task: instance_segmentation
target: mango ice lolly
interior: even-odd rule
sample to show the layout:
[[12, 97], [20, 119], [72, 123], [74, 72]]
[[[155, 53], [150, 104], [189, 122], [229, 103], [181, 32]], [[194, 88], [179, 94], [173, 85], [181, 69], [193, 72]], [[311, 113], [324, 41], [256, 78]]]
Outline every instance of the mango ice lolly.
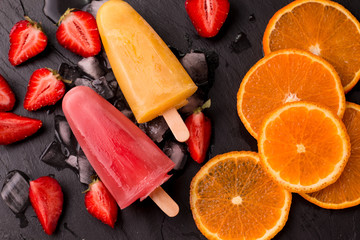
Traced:
[[139, 123], [143, 123], [151, 120], [169, 110], [174, 108], [178, 109], [187, 103], [186, 99], [198, 89], [185, 70], [171, 51], [159, 36], [143, 18], [128, 4], [121, 0], [110, 0], [102, 5], [97, 14], [97, 23], [102, 42], [118, 83], [136, 118]]
[[74, 134], [90, 163], [100, 178], [116, 200], [121, 209], [125, 208], [138, 199], [143, 200], [170, 177], [167, 173], [174, 167], [174, 163], [155, 145], [153, 141], [132, 122], [112, 105], [90, 88], [82, 86], [79, 86], [72, 89], [65, 95], [62, 105], [65, 116]]

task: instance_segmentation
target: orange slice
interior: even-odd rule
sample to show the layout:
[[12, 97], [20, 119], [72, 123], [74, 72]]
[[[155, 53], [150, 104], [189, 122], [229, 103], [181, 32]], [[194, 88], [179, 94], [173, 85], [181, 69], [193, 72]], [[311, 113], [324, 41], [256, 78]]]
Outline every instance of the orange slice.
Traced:
[[263, 46], [265, 54], [282, 49], [293, 48], [302, 49], [322, 57], [335, 67], [341, 79], [345, 92], [350, 91], [356, 84], [360, 78], [360, 24], [354, 16], [340, 4], [326, 0], [298, 0], [291, 3], [278, 11], [271, 19], [266, 29], [263, 39]]
[[351, 154], [343, 172], [337, 181], [329, 186], [317, 192], [306, 194], [301, 194], [304, 198], [317, 205], [324, 208], [335, 209], [341, 209], [351, 207], [360, 204], [360, 181], [359, 183], [360, 172], [360, 106], [353, 103], [347, 103], [343, 120], [350, 138], [351, 146]]
[[230, 152], [215, 157], [205, 164], [192, 180], [190, 191], [190, 204], [195, 222], [200, 231], [209, 239], [269, 239], [276, 235], [283, 227], [287, 220], [291, 203], [291, 194], [275, 182], [272, 179], [264, 170], [260, 162], [258, 154], [253, 152]]
[[251, 68], [242, 81], [237, 96], [238, 101], [237, 105], [238, 113], [243, 123], [252, 136], [257, 138], [258, 132], [265, 115], [285, 103], [297, 101], [308, 101], [320, 103], [328, 107], [341, 118], [345, 109], [345, 97], [339, 76], [331, 65], [321, 58], [301, 50], [288, 49], [278, 51], [271, 54], [262, 59]]
[[266, 169], [274, 179], [287, 189], [293, 192], [312, 192], [317, 191], [335, 182], [342, 172], [350, 155], [350, 141], [344, 125], [338, 117], [329, 110], [319, 105], [307, 102], [294, 102], [282, 106], [273, 111], [265, 118], [260, 131], [258, 143], [259, 154]]

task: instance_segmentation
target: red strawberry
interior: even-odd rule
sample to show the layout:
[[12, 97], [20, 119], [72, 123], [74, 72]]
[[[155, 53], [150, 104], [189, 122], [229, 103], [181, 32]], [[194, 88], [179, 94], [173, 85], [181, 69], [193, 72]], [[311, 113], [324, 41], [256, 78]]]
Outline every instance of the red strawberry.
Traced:
[[186, 119], [185, 123], [189, 130], [190, 136], [186, 143], [187, 143], [191, 157], [198, 163], [202, 163], [205, 159], [210, 142], [211, 132], [211, 122], [209, 118], [205, 116], [202, 110], [206, 108], [210, 107], [210, 99], [203, 106], [198, 109], [191, 115]]
[[0, 112], [0, 145], [5, 145], [13, 143], [21, 140], [35, 133], [41, 128], [42, 124], [40, 120], [19, 116], [12, 113]]
[[101, 43], [96, 21], [92, 14], [84, 11], [74, 11], [74, 9], [68, 9], [60, 19], [58, 24], [60, 24], [56, 33], [56, 37], [60, 45], [69, 50], [83, 57], [89, 57], [97, 55], [101, 49]]
[[6, 80], [0, 75], [0, 112], [5, 111], [10, 111], [13, 109], [15, 102], [15, 96]]
[[217, 34], [225, 21], [227, 17], [229, 11], [230, 5], [228, 0], [186, 0], [185, 4], [185, 8], [191, 20], [199, 35], [206, 38], [213, 37]]
[[61, 214], [63, 206], [63, 195], [61, 187], [57, 180], [48, 176], [44, 176], [30, 182], [29, 197], [31, 204], [34, 209], [37, 216], [45, 232], [49, 235], [53, 233], [56, 228], [58, 220]]
[[20, 64], [35, 56], [41, 52], [46, 48], [48, 39], [42, 29], [40, 24], [36, 22], [31, 20], [29, 17], [25, 16], [25, 20], [17, 22], [11, 30], [9, 35], [10, 39], [10, 49], [8, 55], [9, 60], [12, 65], [15, 66]]
[[89, 189], [86, 193], [85, 198], [85, 205], [87, 210], [91, 215], [100, 220], [104, 223], [112, 227], [113, 229], [117, 218], [118, 209], [117, 204], [115, 200], [105, 186], [100, 180], [95, 180], [89, 185]]
[[53, 105], [64, 96], [65, 92], [65, 85], [62, 81], [62, 79], [59, 74], [55, 71], [51, 69], [46, 68], [42, 68], [35, 71], [32, 75], [30, 79], [25, 97], [24, 104], [24, 108], [30, 111], [34, 111], [44, 106]]

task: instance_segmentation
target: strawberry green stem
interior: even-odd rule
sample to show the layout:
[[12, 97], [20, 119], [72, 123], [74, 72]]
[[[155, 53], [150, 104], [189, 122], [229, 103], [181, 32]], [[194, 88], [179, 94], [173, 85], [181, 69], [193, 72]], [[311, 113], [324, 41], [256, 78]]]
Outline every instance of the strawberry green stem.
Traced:
[[195, 109], [194, 113], [199, 113], [203, 111], [205, 109], [210, 108], [211, 104], [211, 99], [208, 99], [202, 106], [196, 109]]
[[55, 25], [60, 26], [61, 23], [66, 17], [68, 15], [73, 11], [76, 9], [74, 8], [68, 8], [65, 13], [61, 16], [57, 24]]

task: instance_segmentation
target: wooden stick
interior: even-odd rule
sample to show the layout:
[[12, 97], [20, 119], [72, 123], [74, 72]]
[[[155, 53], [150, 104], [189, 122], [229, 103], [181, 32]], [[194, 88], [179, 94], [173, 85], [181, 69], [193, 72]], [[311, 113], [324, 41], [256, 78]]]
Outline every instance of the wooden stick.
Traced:
[[168, 125], [176, 139], [180, 142], [184, 142], [187, 141], [190, 135], [189, 131], [181, 117], [175, 108], [173, 108], [163, 113], [163, 117], [164, 117]]
[[175, 217], [179, 212], [179, 207], [175, 201], [161, 188], [163, 187], [159, 187], [156, 189], [149, 195], [151, 199], [155, 202], [162, 211], [170, 217]]

